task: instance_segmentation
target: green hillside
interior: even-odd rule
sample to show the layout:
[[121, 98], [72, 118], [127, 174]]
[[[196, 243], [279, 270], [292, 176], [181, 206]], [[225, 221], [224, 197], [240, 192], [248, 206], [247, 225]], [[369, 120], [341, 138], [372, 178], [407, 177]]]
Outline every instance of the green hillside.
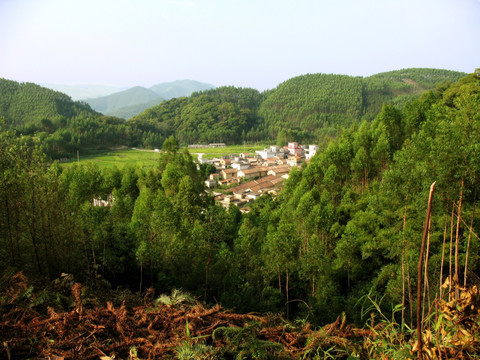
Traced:
[[[29, 83], [22, 84], [8, 80], [0, 80], [0, 117], [5, 118], [6, 125], [20, 134], [32, 136], [40, 141], [45, 152], [53, 158], [69, 156], [78, 149], [84, 149], [124, 145], [129, 146], [160, 147], [167, 137], [174, 135], [181, 144], [220, 142], [237, 145], [245, 141], [276, 142], [280, 145], [293, 141], [326, 145], [330, 139], [337, 137], [353, 124], [358, 124], [363, 120], [371, 121], [379, 114], [385, 103], [392, 105], [394, 109], [400, 110], [423, 93], [447, 81], [454, 82], [462, 73], [433, 69], [406, 69], [376, 75], [365, 78], [342, 75], [310, 74], [299, 76], [286, 81], [274, 89], [261, 93], [254, 89], [226, 87], [194, 92], [188, 97], [174, 98], [151, 107], [127, 122], [117, 117], [105, 116], [96, 112], [86, 103], [73, 101], [67, 95]], [[106, 97], [88, 100], [94, 103], [98, 111], [127, 118], [139, 111], [162, 100], [153, 90], [136, 87]], [[182, 85], [200, 83], [189, 81], [169, 83], [178, 90]], [[165, 83], [164, 92], [168, 87]]]
[[110, 115], [125, 119], [128, 119], [144, 111], [149, 108], [157, 105], [164, 101], [165, 101], [162, 97], [158, 97], [148, 102], [137, 104], [132, 105], [116, 109], [108, 113]]
[[258, 123], [257, 109], [260, 105], [262, 97], [258, 90], [229, 87], [221, 87], [203, 92], [193, 93], [191, 97], [185, 97], [172, 99], [149, 109], [130, 120], [129, 123], [144, 127], [148, 125], [162, 128], [162, 135], [167, 136], [174, 133], [179, 141], [186, 144], [198, 142], [213, 142], [240, 143], [249, 131], [253, 130]]
[[161, 97], [168, 100], [169, 99], [186, 96], [190, 96], [191, 94], [195, 92], [213, 89], [216, 87], [213, 85], [192, 80], [178, 80], [178, 81], [163, 83], [152, 86], [150, 89], [155, 92]]
[[310, 74], [296, 77], [286, 81], [270, 92], [262, 104], [259, 112], [264, 121], [268, 136], [272, 139], [283, 130], [289, 132], [288, 136], [292, 136], [292, 133], [302, 138], [317, 133], [319, 128], [343, 126], [348, 126], [361, 117], [363, 112], [363, 79], [358, 77], [352, 77], [344, 75]]
[[106, 96], [93, 99], [84, 100], [94, 109], [105, 114], [110, 114], [116, 110], [124, 107], [148, 102], [158, 98], [160, 96], [153, 91], [143, 87], [138, 86]]
[[140, 113], [148, 108], [156, 105], [160, 103], [165, 99], [171, 99], [190, 95], [195, 92], [206, 90], [214, 88], [215, 86], [191, 80], [183, 80], [158, 84], [153, 86], [149, 89], [139, 86], [134, 87], [106, 96], [84, 100], [95, 110], [107, 115], [117, 116], [126, 119], [130, 118]]
[[265, 120], [265, 128], [270, 136], [278, 134], [283, 130], [287, 137], [293, 135], [302, 138], [309, 137], [313, 139], [321, 137], [326, 134], [336, 134], [339, 127], [346, 127], [362, 119], [371, 120], [380, 112], [384, 103], [391, 103], [402, 109], [405, 103], [414, 99], [427, 90], [433, 89], [443, 81], [456, 81], [465, 74], [459, 72], [434, 69], [406, 69], [376, 75], [365, 78], [341, 75], [309, 74], [296, 77], [286, 81], [270, 92], [260, 108], [259, 113]]
[[20, 83], [10, 80], [4, 79], [0, 79], [0, 117], [5, 118], [7, 125], [27, 127], [31, 124], [39, 124], [43, 119], [45, 127], [50, 125], [46, 119], [52, 122], [61, 122], [68, 118], [82, 116], [97, 115], [86, 103], [73, 101], [70, 97], [62, 93], [48, 89], [32, 83]]
[[[49, 162], [25, 137], [17, 137], [11, 132], [0, 131], [0, 310], [4, 312], [1, 338], [12, 359], [40, 357], [32, 349], [58, 344], [56, 354], [71, 356], [78, 341], [83, 342], [90, 358], [115, 351], [119, 358], [181, 358], [205, 358], [207, 346], [210, 358], [229, 359], [440, 359], [478, 359], [480, 355], [480, 297], [478, 289], [480, 270], [480, 225], [478, 211], [480, 180], [480, 71], [426, 92], [400, 109], [386, 103], [373, 121], [365, 120], [345, 130], [314, 156], [309, 163], [292, 170], [275, 197], [263, 192], [243, 214], [237, 206], [222, 207], [203, 186], [207, 168], [198, 168], [188, 150], [181, 151], [173, 135], [164, 141], [162, 152], [146, 153], [157, 160], [155, 166], [109, 166], [89, 162], [63, 167]], [[260, 106], [263, 96], [254, 90], [226, 87], [163, 103], [148, 113], [156, 118], [163, 117], [183, 136], [211, 121], [210, 130], [227, 123], [232, 130], [242, 115], [248, 120]], [[156, 328], [173, 335], [170, 341], [183, 341], [182, 349], [169, 343], [167, 355], [160, 355], [155, 344], [161, 333], [150, 336]], [[233, 327], [222, 321], [240, 318], [232, 312], [221, 314], [221, 307], [249, 314]], [[128, 159], [127, 153], [102, 156], [102, 164]], [[353, 116], [362, 115], [333, 105], [327, 110]], [[203, 309], [198, 299], [216, 305], [212, 310]], [[284, 345], [291, 347], [287, 355], [278, 353]], [[213, 314], [220, 317], [209, 323], [203, 321]], [[122, 339], [124, 352], [112, 339]], [[25, 276], [35, 278], [34, 286], [27, 283]], [[45, 331], [39, 324], [54, 324]], [[107, 309], [100, 309], [98, 304], [107, 302]], [[269, 313], [263, 319], [254, 313]], [[95, 325], [102, 316], [104, 326]], [[54, 352], [50, 346], [43, 357]]]
[[67, 95], [30, 83], [20, 83], [10, 80], [0, 79], [0, 131], [7, 130], [18, 136], [24, 136], [29, 138], [31, 144], [35, 143], [39, 145], [44, 153], [55, 159], [75, 156], [77, 149], [83, 152], [101, 148], [121, 146], [135, 146], [160, 147], [165, 139], [160, 135], [161, 131], [155, 127], [132, 127], [122, 119], [115, 117], [103, 115], [92, 110], [89, 105], [83, 102], [72, 101]]
[[[390, 103], [400, 110], [407, 103], [417, 98], [426, 90], [433, 89], [439, 84], [445, 81], [456, 81], [463, 73], [433, 69], [407, 69], [371, 76], [366, 78], [326, 74], [308, 74], [289, 79], [277, 87], [262, 94], [253, 89], [221, 88], [193, 94], [190, 98], [171, 100], [147, 110], [133, 119], [137, 125], [146, 122], [164, 129], [163, 135], [175, 134], [180, 142], [185, 143], [221, 141], [231, 143], [240, 143], [244, 140], [253, 141], [277, 141], [280, 145], [290, 140], [310, 142], [328, 142], [329, 138], [336, 137], [344, 129], [364, 119], [371, 120], [381, 111], [384, 103]], [[229, 96], [223, 96], [227, 93], [241, 94], [239, 99]], [[241, 98], [248, 92], [247, 100]]]

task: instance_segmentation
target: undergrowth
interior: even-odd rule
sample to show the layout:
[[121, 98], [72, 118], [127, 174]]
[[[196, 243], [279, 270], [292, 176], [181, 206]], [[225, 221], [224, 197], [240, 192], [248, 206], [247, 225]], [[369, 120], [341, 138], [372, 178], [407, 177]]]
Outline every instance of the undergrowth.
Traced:
[[[357, 328], [348, 322], [344, 313], [333, 323], [315, 329], [306, 321], [288, 322], [278, 315], [235, 314], [225, 310], [219, 305], [208, 308], [186, 293], [177, 290], [168, 295], [162, 295], [156, 300], [149, 300], [150, 293], [138, 299], [136, 306], [127, 306], [125, 300], [119, 305], [107, 300], [106, 306], [91, 300], [89, 292], [66, 275], [48, 289], [36, 291], [25, 276], [20, 273], [0, 281], [0, 358], [12, 359], [23, 358], [51, 358], [62, 359], [75, 358], [140, 360], [153, 358], [214, 360], [219, 359], [303, 359], [412, 359], [418, 356], [418, 340], [413, 329], [399, 324], [394, 317], [401, 307], [394, 308], [392, 318], [385, 316], [381, 309], [381, 302], [368, 294], [364, 297], [365, 303], [361, 310], [364, 316], [370, 316], [364, 328]], [[480, 359], [480, 295], [477, 286], [464, 288], [454, 284], [444, 298], [436, 300], [423, 323], [423, 359]], [[64, 288], [70, 286], [70, 295], [65, 294]], [[119, 294], [118, 299], [125, 298], [125, 294]]]

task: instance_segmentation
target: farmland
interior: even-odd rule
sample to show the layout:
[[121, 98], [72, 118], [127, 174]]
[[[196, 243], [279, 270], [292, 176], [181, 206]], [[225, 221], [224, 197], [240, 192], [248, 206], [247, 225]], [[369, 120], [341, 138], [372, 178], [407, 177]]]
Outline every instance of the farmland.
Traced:
[[[101, 168], [111, 167], [115, 166], [121, 168], [127, 165], [145, 167], [153, 166], [156, 162], [159, 156], [158, 152], [152, 150], [136, 149], [131, 149], [109, 150], [97, 153], [85, 155], [84, 156], [80, 153], [79, 159], [80, 163], [88, 162], [92, 162], [96, 164]], [[252, 153], [256, 150], [260, 150], [264, 148], [264, 145], [234, 145], [221, 148], [202, 148], [188, 149], [192, 156], [195, 156], [200, 153], [204, 154], [203, 158], [212, 158], [224, 155], [238, 154], [245, 151], [245, 152]], [[78, 161], [76, 159], [72, 159], [62, 164], [66, 166], [70, 166]]]

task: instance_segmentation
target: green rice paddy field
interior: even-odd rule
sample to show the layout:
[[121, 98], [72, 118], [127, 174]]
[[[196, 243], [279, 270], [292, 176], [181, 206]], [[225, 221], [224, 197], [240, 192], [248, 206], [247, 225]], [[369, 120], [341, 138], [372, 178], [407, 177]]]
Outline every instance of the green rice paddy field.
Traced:
[[[102, 152], [82, 156], [81, 152], [79, 158], [80, 163], [91, 162], [97, 164], [100, 168], [111, 167], [115, 166], [120, 168], [126, 165], [145, 167], [153, 166], [157, 161], [160, 154], [151, 150], [129, 149], [124, 149], [120, 150], [109, 150]], [[194, 156], [202, 152], [204, 158], [212, 158], [224, 155], [238, 154], [242, 152], [253, 153], [257, 150], [262, 150], [266, 145], [233, 145], [221, 148], [207, 148], [189, 149], [189, 152]], [[62, 163], [61, 165], [70, 166], [78, 161], [73, 159], [70, 161]]]

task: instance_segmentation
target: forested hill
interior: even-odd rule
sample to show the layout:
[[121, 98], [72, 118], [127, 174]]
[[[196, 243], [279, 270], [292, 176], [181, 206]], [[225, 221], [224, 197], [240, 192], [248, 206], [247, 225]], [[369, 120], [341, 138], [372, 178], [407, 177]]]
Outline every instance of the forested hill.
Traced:
[[426, 90], [433, 89], [444, 81], [456, 81], [465, 74], [459, 72], [433, 69], [406, 69], [376, 75], [365, 78], [342, 75], [310, 74], [299, 76], [286, 81], [276, 88], [260, 94], [255, 90], [226, 87], [193, 94], [190, 98], [174, 99], [149, 109], [132, 119], [137, 124], [147, 122], [174, 133], [181, 143], [221, 141], [219, 142], [238, 143], [244, 140], [251, 141], [277, 141], [282, 144], [289, 140], [312, 142], [320, 142], [324, 138], [336, 137], [340, 130], [364, 119], [371, 120], [381, 111], [383, 103], [391, 103], [401, 109], [405, 103], [416, 98]]
[[[198, 142], [220, 142], [235, 143], [240, 142], [248, 136], [251, 140], [258, 130], [258, 109], [262, 101], [263, 97], [257, 90], [245, 88], [221, 87], [215, 89], [194, 93], [189, 97], [176, 98], [162, 103], [149, 109], [130, 120], [129, 123], [144, 127], [147, 123], [162, 130], [164, 136], [174, 133], [179, 142], [187, 144]], [[256, 138], [261, 139], [261, 135]]]
[[82, 102], [73, 101], [70, 97], [60, 92], [48, 89], [32, 83], [20, 83], [5, 79], [0, 79], [0, 117], [5, 118], [6, 123], [11, 126], [20, 126], [25, 127], [38, 124], [43, 120], [60, 122], [72, 117], [98, 115], [90, 106]]
[[[284, 82], [274, 89], [261, 93], [255, 89], [226, 87], [195, 92], [188, 97], [174, 98], [152, 107], [126, 122], [121, 119], [97, 113], [85, 103], [72, 101], [67, 95], [33, 84], [0, 79], [0, 118], [4, 118], [8, 128], [14, 129], [19, 134], [32, 136], [39, 140], [44, 151], [53, 158], [72, 156], [76, 150], [118, 145], [152, 147], [160, 147], [167, 137], [174, 135], [181, 144], [220, 142], [232, 144], [248, 141], [277, 142], [280, 146], [289, 141], [317, 143], [326, 145], [330, 139], [338, 136], [346, 128], [364, 119], [371, 120], [380, 112], [384, 103], [392, 103], [398, 110], [425, 91], [449, 80], [453, 82], [462, 74], [454, 71], [430, 69], [408, 69], [379, 74], [366, 78], [339, 75], [311, 74], [299, 76]], [[137, 100], [136, 91], [146, 92], [155, 103], [159, 95], [150, 89], [134, 88], [106, 101], [103, 108], [123, 106], [122, 114], [131, 114], [139, 108], [126, 106]], [[191, 81], [185, 84], [176, 82], [171, 86], [192, 85]], [[155, 91], [168, 91], [167, 83], [164, 88], [158, 87]]]
[[88, 150], [116, 146], [161, 146], [164, 139], [157, 130], [150, 132], [141, 127], [132, 128], [122, 119], [103, 115], [91, 109], [89, 105], [83, 102], [72, 101], [70, 97], [62, 93], [30, 83], [20, 83], [0, 78], [0, 132], [5, 129], [10, 130], [18, 136], [27, 136], [38, 143], [44, 153], [55, 159], [74, 156], [77, 150]]
[[362, 119], [372, 120], [380, 111], [383, 103], [392, 103], [402, 108], [405, 103], [414, 99], [426, 90], [433, 89], [439, 84], [446, 81], [456, 81], [466, 74], [454, 71], [431, 69], [406, 69], [376, 75], [365, 78], [342, 75], [316, 74], [309, 74], [296, 77], [286, 81], [270, 92], [262, 104], [259, 113], [265, 122], [264, 126], [267, 133], [271, 137], [280, 134], [281, 141], [292, 137], [314, 140], [328, 134], [335, 134], [337, 128], [346, 127]]

